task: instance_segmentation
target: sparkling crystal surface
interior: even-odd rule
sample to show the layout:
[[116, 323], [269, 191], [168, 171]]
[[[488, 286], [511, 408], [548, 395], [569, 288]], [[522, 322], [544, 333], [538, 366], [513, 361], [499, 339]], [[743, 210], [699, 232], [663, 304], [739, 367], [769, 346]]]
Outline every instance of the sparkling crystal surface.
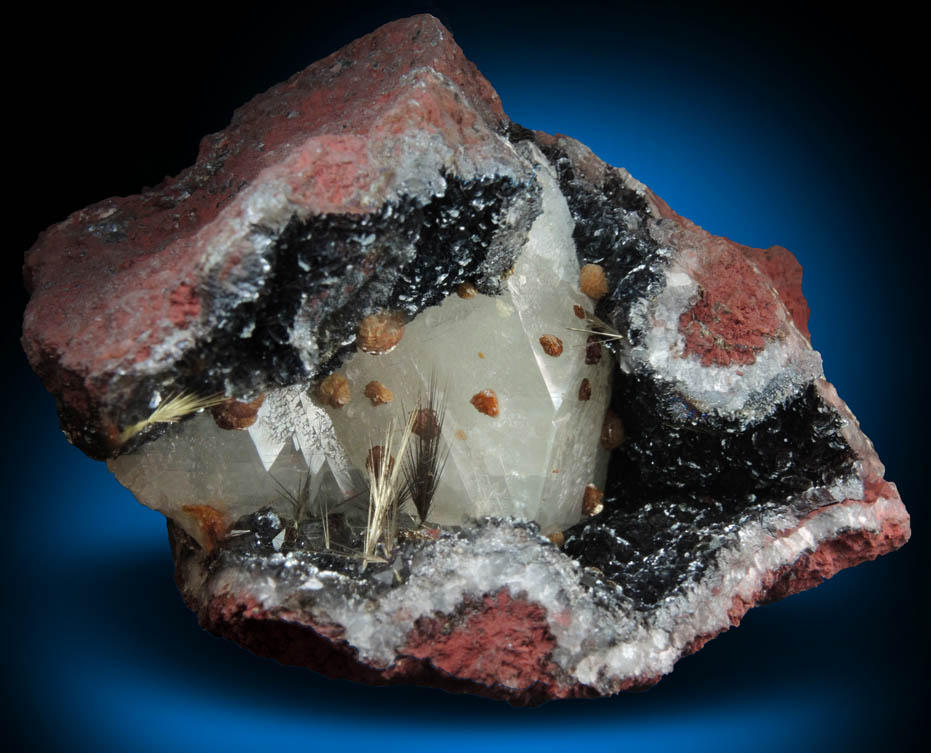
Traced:
[[[568, 209], [548, 169], [538, 162], [538, 177], [543, 186], [543, 213], [535, 222], [503, 296], [448, 297], [440, 306], [430, 308], [408, 326], [403, 339], [391, 352], [380, 356], [357, 351], [342, 370], [353, 387], [353, 402], [342, 408], [325, 408], [354, 466], [362, 467], [369, 448], [384, 436], [389, 421], [402, 422], [435, 373], [447, 411], [442, 433], [450, 453], [430, 518], [436, 523], [460, 523], [464, 516], [511, 515], [540, 523], [544, 530], [556, 530], [579, 518], [586, 484], [603, 482], [607, 459], [597, 443], [609, 393], [612, 358], [591, 366], [584, 362], [586, 334], [568, 329], [586, 326], [575, 315], [573, 305], [592, 306], [578, 288], [579, 272]], [[376, 379], [395, 393], [392, 404], [375, 406], [361, 397], [362, 387]], [[497, 394], [499, 414], [495, 417], [482, 414], [469, 402], [472, 396], [489, 388]], [[556, 333], [564, 342], [563, 353], [556, 357], [546, 354], [539, 340], [542, 335]], [[580, 402], [578, 393], [583, 377], [592, 385], [592, 399]]]
[[[264, 655], [362, 682], [416, 682], [525, 703], [646, 688], [754, 606], [815, 586], [833, 574], [899, 548], [910, 537], [909, 516], [867, 436], [825, 376], [808, 328], [800, 264], [784, 248], [755, 249], [707, 232], [678, 214], [646, 186], [570, 137], [531, 130], [509, 120], [496, 94], [435, 18], [419, 15], [388, 24], [254, 99], [235, 113], [228, 129], [204, 138], [196, 164], [137, 196], [110, 198], [79, 211], [41, 234], [23, 266], [30, 298], [22, 342], [30, 362], [56, 400], [67, 439], [109, 467], [142, 503], [166, 513], [178, 588], [203, 627]], [[403, 469], [414, 478], [399, 516], [397, 479], [377, 469]], [[414, 437], [400, 437], [410, 415]]]
[[[608, 455], [598, 444], [609, 397], [613, 359], [607, 356], [595, 364], [586, 363], [586, 327], [574, 307], [590, 310], [592, 303], [579, 289], [579, 270], [568, 207], [546, 162], [534, 148], [531, 153], [543, 191], [543, 207], [501, 295], [449, 296], [408, 323], [401, 341], [386, 354], [356, 351], [338, 372], [349, 380], [352, 398], [347, 405], [329, 405], [307, 384], [269, 392], [254, 424], [242, 431], [220, 429], [208, 414], [196, 416], [134, 452], [110, 461], [110, 469], [144, 503], [171, 517], [196, 538], [203, 536], [189, 506], [210, 505], [230, 522], [269, 504], [286, 514], [289, 505], [276, 482], [294, 491], [302, 473], [310, 473], [310, 500], [315, 507], [330, 506], [365, 491], [365, 462], [371, 447], [381, 444], [390, 426], [397, 430], [434, 384], [446, 412], [441, 435], [449, 454], [428, 519], [437, 524], [458, 524], [471, 517], [508, 516], [538, 522], [544, 532], [560, 530], [579, 521], [586, 485], [604, 483]], [[471, 402], [471, 396], [489, 388], [498, 396], [498, 416], [483, 415]], [[391, 402], [375, 404], [365, 396], [365, 387], [377, 380], [394, 394]], [[563, 348], [558, 355], [549, 354], [539, 339], [547, 335], [560, 338]], [[579, 400], [581, 380], [588, 379], [590, 398]]]

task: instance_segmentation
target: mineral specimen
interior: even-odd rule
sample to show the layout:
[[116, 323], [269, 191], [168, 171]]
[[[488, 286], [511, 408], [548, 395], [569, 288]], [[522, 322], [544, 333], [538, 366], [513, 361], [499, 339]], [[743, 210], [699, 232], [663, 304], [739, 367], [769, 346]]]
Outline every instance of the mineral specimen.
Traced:
[[27, 308], [22, 339], [31, 363], [57, 401], [69, 440], [108, 465], [140, 501], [166, 514], [181, 592], [204, 626], [268, 656], [368, 682], [418, 682], [525, 703], [647, 687], [758, 603], [811, 587], [835, 572], [900, 547], [909, 537], [909, 517], [867, 438], [828, 382], [809, 340], [799, 264], [783, 248], [753, 249], [710, 235], [676, 213], [623, 169], [608, 166], [577, 141], [524, 128], [508, 120], [495, 93], [434, 17], [417, 16], [388, 24], [259, 96], [236, 112], [229, 128], [204, 140], [195, 166], [136, 197], [105, 199], [47, 230], [26, 256]]

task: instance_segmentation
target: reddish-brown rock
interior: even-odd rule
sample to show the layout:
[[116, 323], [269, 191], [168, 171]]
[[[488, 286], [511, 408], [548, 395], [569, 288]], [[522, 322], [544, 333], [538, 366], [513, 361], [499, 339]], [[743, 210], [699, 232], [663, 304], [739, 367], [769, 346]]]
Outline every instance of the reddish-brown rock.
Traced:
[[[497, 134], [508, 124], [497, 95], [435, 17], [422, 15], [387, 24], [260, 95], [236, 111], [226, 130], [203, 138], [195, 165], [136, 196], [106, 198], [44, 231], [25, 257], [24, 274], [31, 298], [24, 317], [23, 344], [30, 362], [49, 390], [61, 398], [61, 423], [72, 441], [94, 457], [117, 454], [121, 428], [146, 416], [154, 393], [165, 390], [236, 395], [311, 377], [319, 365], [338, 353], [363, 317], [390, 308], [390, 288], [399, 267], [418, 262], [419, 219], [403, 215], [440, 197], [458, 181], [521, 183], [532, 178]], [[328, 217], [351, 236], [356, 225], [359, 242], [341, 238], [330, 244], [333, 271], [358, 270], [323, 289], [310, 284], [298, 325], [290, 318], [265, 326], [262, 300], [288, 307], [275, 283], [276, 275], [292, 275], [289, 262], [268, 240], [286, 230], [294, 217], [307, 222]], [[491, 291], [513, 260], [489, 234], [480, 238], [486, 263], [470, 264], [473, 284]], [[391, 255], [385, 255], [383, 241], [366, 247], [372, 217], [396, 223]], [[307, 350], [287, 344], [282, 329], [296, 325], [306, 329]], [[315, 327], [342, 307], [343, 326], [325, 337]], [[522, 233], [535, 212], [532, 201], [508, 220]], [[449, 278], [449, 290], [467, 279]], [[275, 347], [264, 353], [260, 338]]]
[[[581, 682], [553, 658], [558, 644], [552, 628], [567, 625], [575, 618], [571, 612], [549, 613], [541, 604], [502, 589], [476, 597], [465, 597], [454, 611], [416, 618], [391, 663], [366, 661], [351, 644], [342, 625], [318, 622], [311, 612], [268, 608], [260, 597], [245, 590], [236, 592], [204, 590], [202, 582], [190, 580], [192, 560], [202, 562], [204, 556], [179, 528], [170, 526], [175, 553], [177, 585], [205, 628], [248, 647], [257, 654], [319, 671], [327, 675], [373, 684], [416, 684], [493, 697], [517, 705], [534, 705], [561, 698], [598, 696], [604, 693], [646, 689], [660, 680], [663, 672], [641, 675], [604, 677], [600, 688]], [[730, 626], [737, 626], [751, 607], [786, 597], [815, 586], [844, 569], [876, 558], [903, 545], [909, 537], [908, 520], [895, 505], [887, 505], [878, 518], [878, 534], [864, 530], [839, 532], [815, 543], [814, 548], [775, 570], [765, 573], [750, 595], [719, 593], [714, 598], [728, 599], [727, 624], [684, 642], [676, 658], [692, 654]], [[870, 491], [869, 504], [895, 492], [880, 483]], [[811, 526], [817, 517], [816, 513], [800, 526]]]
[[[548, 196], [567, 206], [587, 309], [566, 303], [561, 327], [584, 322], [594, 330], [584, 347], [546, 362], [560, 368], [574, 358], [616, 364], [603, 439], [610, 465], [603, 491], [590, 485], [581, 502], [593, 516], [564, 531], [494, 516], [443, 529], [408, 530], [380, 556], [361, 561], [346, 507], [292, 510], [290, 520], [268, 507], [229, 518], [201, 498], [180, 506], [179, 519], [196, 523], [188, 533], [169, 521], [178, 586], [204, 626], [261, 654], [337, 676], [375, 683], [416, 682], [528, 704], [647, 687], [758, 603], [784, 597], [907, 542], [909, 515], [853, 415], [823, 376], [820, 357], [810, 346], [800, 266], [785, 248], [753, 249], [710, 234], [680, 216], [624, 170], [607, 165], [572, 138], [531, 131], [507, 120], [497, 96], [435, 18], [418, 16], [385, 25], [256, 98], [236, 112], [227, 130], [204, 138], [196, 165], [138, 196], [103, 200], [47, 230], [27, 255], [24, 272], [31, 294], [22, 340], [31, 363], [58, 400], [63, 426], [73, 442], [95, 457], [129, 453], [164, 430], [156, 409], [166, 395], [224, 395], [228, 400], [215, 413], [222, 426], [246, 429], [261, 407], [240, 402], [255, 393], [290, 394], [308, 425], [276, 415], [259, 443], [266, 449], [300, 444], [309, 470], [322, 444], [340, 474], [338, 442], [308, 400], [346, 412], [388, 403], [391, 391], [350, 383], [339, 372], [343, 358], [356, 347], [383, 355], [401, 338], [401, 325], [454, 292], [465, 298], [498, 293], [543, 208], [541, 175], [547, 173]], [[520, 400], [502, 413], [490, 388], [470, 399], [480, 416], [467, 441], [482, 442], [481, 430], [521, 425]], [[594, 386], [585, 379], [566, 410], [591, 410]], [[205, 416], [210, 431], [250, 452], [251, 434], [222, 432]], [[508, 469], [489, 481], [489, 502], [507, 486]], [[385, 460], [378, 445], [369, 453], [372, 468]], [[354, 389], [370, 399], [350, 404]]]

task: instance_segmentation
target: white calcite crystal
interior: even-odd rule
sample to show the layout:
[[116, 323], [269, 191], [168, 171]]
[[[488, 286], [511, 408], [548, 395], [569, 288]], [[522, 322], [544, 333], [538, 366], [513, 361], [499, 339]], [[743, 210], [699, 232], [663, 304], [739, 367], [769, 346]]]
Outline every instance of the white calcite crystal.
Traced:
[[[106, 199], [47, 229], [27, 255], [24, 270], [30, 296], [22, 342], [32, 365], [58, 401], [62, 427], [71, 441], [108, 465], [141, 502], [167, 515], [177, 585], [203, 627], [271, 658], [362, 682], [426, 684], [525, 704], [647, 687], [756, 604], [784, 597], [905, 544], [910, 534], [908, 514], [857, 420], [823, 377], [820, 357], [810, 344], [800, 265], [786, 248], [754, 249], [710, 234], [676, 213], [648, 188], [569, 137], [533, 131], [509, 120], [494, 90], [435, 18], [419, 15], [388, 24], [258, 96], [235, 113], [228, 129], [203, 139], [196, 165], [136, 196]], [[432, 459], [411, 474], [421, 483], [398, 514], [398, 470], [416, 465], [417, 451]]]
[[[450, 296], [408, 323], [401, 341], [386, 354], [356, 351], [338, 372], [348, 380], [352, 400], [338, 408], [324, 403], [309, 384], [269, 392], [254, 424], [245, 431], [220, 429], [208, 414], [198, 415], [130, 454], [109, 461], [111, 470], [144, 504], [159, 510], [203, 543], [202, 506], [210, 506], [228, 523], [268, 505], [287, 515], [289, 501], [278, 485], [296, 491], [302, 474], [309, 474], [311, 509], [322, 509], [367, 492], [365, 478], [368, 453], [406, 423], [408, 416], [434, 387], [443, 414], [441, 446], [448, 456], [428, 518], [434, 524], [454, 524], [485, 516], [509, 516], [538, 523], [545, 534], [561, 530], [579, 521], [586, 485], [603, 486], [608, 454], [600, 445], [601, 428], [609, 400], [613, 359], [607, 349], [598, 364], [586, 363], [587, 326], [577, 311], [591, 311], [592, 301], [579, 291], [579, 270], [569, 210], [545, 159], [534, 147], [526, 152], [533, 159], [542, 191], [542, 209], [501, 295]], [[364, 395], [366, 385], [375, 380], [391, 390], [393, 400], [376, 404]], [[471, 398], [489, 389], [497, 397], [497, 415], [482, 413]], [[544, 348], [541, 337], [558, 338], [562, 348]], [[588, 381], [587, 399], [579, 399], [583, 379]]]
[[[350, 405], [326, 409], [354, 467], [363, 467], [370, 447], [381, 442], [391, 420], [401, 424], [435, 378], [445, 407], [443, 437], [450, 453], [429, 518], [436, 523], [457, 524], [467, 517], [512, 516], [538, 522], [545, 532], [558, 530], [578, 521], [586, 484], [602, 485], [606, 460], [598, 442], [610, 391], [611, 357], [591, 366], [585, 363], [586, 333], [572, 330], [587, 326], [574, 314], [574, 305], [592, 307], [578, 289], [579, 269], [571, 233], [573, 225], [565, 202], [548, 170], [538, 163], [538, 176], [543, 186], [543, 214], [537, 219], [502, 296], [448, 297], [440, 306], [429, 309], [409, 324], [400, 343], [389, 354], [375, 355], [358, 351], [341, 370], [354, 390]], [[365, 385], [376, 380], [394, 392], [393, 403], [376, 405], [360, 396]], [[498, 402], [498, 416], [483, 415], [470, 401], [473, 396], [485, 390], [494, 391]], [[539, 339], [550, 334], [562, 340], [562, 354], [548, 356]], [[591, 385], [591, 399], [579, 400], [579, 386], [586, 377]]]
[[[307, 466], [297, 444], [290, 439], [278, 444], [275, 461], [266, 469], [260, 450], [268, 447], [252, 440], [249, 431], [226, 430], [218, 427], [209, 412], [197, 415], [153, 442], [147, 443], [136, 452], [110, 461], [109, 467], [123, 485], [130, 489], [139, 501], [173, 519], [202, 544], [209, 545], [210, 530], [204, 530], [202, 512], [207, 507], [217, 513], [225, 527], [240, 517], [268, 504], [287, 514], [289, 501], [279, 491], [275, 478], [288, 489], [295, 489]], [[313, 476], [315, 490], [326, 475], [322, 472]]]

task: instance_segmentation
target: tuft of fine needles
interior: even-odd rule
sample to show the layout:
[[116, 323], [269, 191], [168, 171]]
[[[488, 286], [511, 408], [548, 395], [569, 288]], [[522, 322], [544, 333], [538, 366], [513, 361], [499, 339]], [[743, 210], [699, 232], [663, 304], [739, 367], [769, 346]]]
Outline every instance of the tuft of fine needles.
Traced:
[[123, 430], [120, 436], [120, 440], [123, 444], [151, 425], [159, 423], [174, 423], [191, 414], [200, 410], [221, 404], [226, 400], [225, 396], [219, 393], [207, 396], [202, 396], [189, 392], [182, 392], [162, 401], [149, 417], [130, 426]]
[[278, 488], [279, 495], [283, 497], [291, 506], [293, 524], [296, 529], [300, 529], [301, 525], [309, 518], [310, 512], [310, 473], [304, 473], [298, 487], [296, 494], [293, 492], [272, 475], [269, 475]]
[[[380, 541], [387, 555], [393, 547], [397, 537], [398, 513], [402, 500], [398, 485], [401, 462], [391, 462], [393, 422], [388, 427], [381, 453], [381, 462], [374, 462], [367, 466], [369, 475], [370, 489], [369, 510], [363, 545], [363, 557], [365, 561], [378, 561], [376, 550]], [[413, 429], [417, 413], [413, 412], [409, 418], [402, 434], [398, 452], [399, 459], [404, 457]]]
[[585, 319], [588, 328], [567, 327], [568, 330], [598, 336], [602, 338], [599, 342], [606, 345], [611, 345], [618, 342], [630, 344], [627, 337], [593, 314], [588, 314]]
[[449, 448], [441, 448], [442, 429], [445, 418], [446, 406], [445, 390], [443, 398], [439, 399], [436, 375], [431, 376], [426, 402], [421, 397], [413, 415], [417, 417], [410, 450], [403, 460], [404, 487], [402, 493], [402, 502], [408, 499], [412, 502], [422, 523], [426, 521], [438, 484], [449, 455]]

